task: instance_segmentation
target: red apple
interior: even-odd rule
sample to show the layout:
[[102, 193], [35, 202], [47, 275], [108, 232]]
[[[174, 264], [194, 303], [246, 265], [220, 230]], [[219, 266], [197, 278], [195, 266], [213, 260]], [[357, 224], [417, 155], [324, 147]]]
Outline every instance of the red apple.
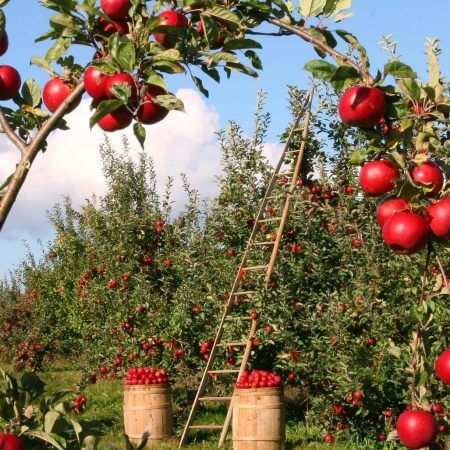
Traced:
[[91, 66], [87, 67], [84, 73], [84, 82], [86, 91], [92, 98], [100, 100], [106, 98], [106, 83], [109, 78], [109, 75], [103, 73], [95, 67]]
[[[175, 27], [180, 29], [187, 28], [189, 25], [188, 19], [182, 14], [178, 12], [173, 10], [161, 12], [158, 17], [160, 20], [159, 25], [166, 26]], [[155, 33], [154, 36], [156, 41], [161, 45], [165, 47], [170, 47], [174, 45], [178, 40], [178, 36], [174, 34], [166, 33]]]
[[377, 161], [372, 161], [368, 162], [361, 168], [360, 177], [359, 177], [361, 189], [369, 196], [378, 196], [386, 193], [394, 189], [396, 180], [400, 178], [400, 173], [392, 160], [379, 160]]
[[0, 100], [9, 100], [15, 97], [19, 91], [21, 84], [21, 78], [19, 74], [16, 69], [8, 65], [0, 66]]
[[431, 413], [424, 411], [410, 410], [402, 413], [398, 418], [396, 426], [398, 437], [401, 443], [408, 448], [417, 449], [428, 446], [435, 440], [437, 433], [437, 425], [435, 419]]
[[167, 109], [155, 103], [153, 103], [153, 99], [159, 95], [163, 95], [167, 93], [161, 88], [157, 86], [151, 85], [147, 85], [147, 92], [142, 103], [137, 112], [137, 116], [140, 122], [147, 124], [153, 124], [158, 122], [162, 120], [166, 117], [169, 112]]
[[121, 107], [116, 110], [106, 115], [101, 119], [98, 122], [99, 127], [108, 132], [112, 132], [124, 129], [130, 125], [132, 121], [132, 117], [128, 110], [124, 107]]
[[398, 212], [392, 216], [384, 225], [382, 232], [383, 239], [387, 246], [399, 254], [411, 254], [416, 252], [423, 248], [429, 240], [430, 232], [428, 225], [425, 219], [420, 215], [408, 212]]
[[436, 362], [435, 367], [435, 372], [438, 378], [444, 383], [450, 385], [450, 348], [448, 348], [439, 356]]
[[432, 191], [428, 192], [426, 196], [435, 196], [441, 189], [443, 185], [444, 179], [443, 174], [441, 170], [434, 162], [429, 161], [413, 169], [411, 175], [413, 180], [420, 183], [427, 185], [427, 187], [432, 188]]
[[106, 15], [113, 19], [120, 19], [124, 18], [128, 16], [128, 12], [131, 6], [131, 0], [100, 0], [100, 5]]
[[324, 438], [325, 442], [328, 443], [332, 443], [336, 440], [335, 439], [333, 435], [329, 433], [327, 433]]
[[[224, 30], [228, 30], [228, 26], [224, 23], [218, 22], [219, 30], [218, 34], [214, 42], [209, 42], [210, 46], [208, 47], [212, 50], [215, 50], [220, 48], [224, 46], [223, 45], [225, 40], [225, 35]], [[198, 33], [202, 36], [204, 36], [203, 22], [201, 20], [197, 25], [196, 29]]]
[[[73, 87], [68, 84], [63, 78], [53, 78], [46, 83], [43, 90], [42, 95], [44, 103], [51, 112], [55, 112], [59, 107], [67, 98], [73, 91]], [[73, 111], [79, 104], [81, 100], [81, 95], [70, 107], [67, 112]]]
[[426, 211], [428, 223], [433, 234], [437, 237], [441, 239], [448, 240], [450, 239], [450, 196], [447, 196], [442, 199], [428, 206]]
[[346, 90], [339, 100], [338, 109], [341, 120], [347, 125], [359, 127], [372, 127], [376, 125], [385, 114], [386, 107], [385, 97], [381, 89], [363, 86], [353, 86]]
[[114, 20], [111, 22], [107, 20], [102, 17], [99, 18], [98, 25], [100, 31], [108, 35], [111, 35], [117, 32], [122, 35], [125, 35], [129, 33], [129, 20], [125, 19]]
[[131, 89], [131, 94], [130, 99], [134, 101], [137, 97], [137, 88], [136, 83], [134, 78], [130, 73], [121, 72], [116, 74], [109, 76], [105, 84], [105, 92], [108, 97], [113, 99], [116, 98], [111, 89], [116, 86], [120, 84], [128, 84]]
[[398, 212], [407, 211], [409, 207], [409, 203], [405, 200], [401, 198], [391, 198], [381, 203], [378, 207], [376, 213], [376, 218], [379, 225], [383, 227], [384, 225], [391, 216]]
[[6, 433], [0, 435], [0, 450], [26, 450], [20, 438], [16, 435]]
[[7, 35], [6, 30], [0, 40], [0, 56], [4, 55], [6, 52], [8, 48], [9, 44], [8, 33]]

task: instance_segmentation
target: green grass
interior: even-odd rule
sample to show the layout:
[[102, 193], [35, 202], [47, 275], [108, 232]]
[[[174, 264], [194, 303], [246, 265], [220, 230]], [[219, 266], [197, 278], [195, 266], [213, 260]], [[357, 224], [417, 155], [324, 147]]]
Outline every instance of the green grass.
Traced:
[[[82, 417], [86, 419], [97, 419], [103, 424], [104, 435], [101, 441], [102, 445], [111, 445], [120, 449], [124, 449], [122, 404], [123, 400], [123, 384], [119, 381], [111, 381], [99, 380], [96, 384], [88, 386], [84, 392], [88, 399], [88, 408]], [[285, 450], [303, 449], [314, 450], [350, 450], [393, 449], [398, 447], [385, 443], [381, 443], [375, 446], [368, 442], [359, 444], [339, 441], [332, 445], [320, 442], [323, 438], [323, 430], [306, 428], [303, 422], [293, 419], [287, 423]], [[80, 380], [80, 373], [72, 370], [67, 365], [59, 364], [40, 375], [47, 385], [47, 392], [51, 393], [74, 387]], [[218, 434], [201, 431], [192, 432], [189, 445], [185, 448], [192, 450], [205, 450], [217, 448]], [[222, 423], [224, 419], [224, 409], [217, 406], [198, 416], [196, 422], [205, 424], [212, 423]], [[167, 450], [177, 448], [178, 439], [174, 438], [171, 442], [158, 447]], [[232, 442], [228, 439], [226, 449], [232, 449]]]

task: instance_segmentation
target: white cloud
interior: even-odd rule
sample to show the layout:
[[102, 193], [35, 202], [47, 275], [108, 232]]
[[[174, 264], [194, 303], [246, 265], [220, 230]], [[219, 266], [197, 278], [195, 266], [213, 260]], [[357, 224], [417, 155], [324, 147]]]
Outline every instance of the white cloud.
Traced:
[[[46, 212], [65, 195], [69, 195], [77, 206], [94, 193], [101, 194], [105, 192], [105, 185], [102, 174], [100, 157], [98, 147], [104, 140], [103, 132], [96, 126], [92, 131], [88, 128], [89, 102], [87, 98], [67, 119], [71, 131], [56, 131], [49, 138], [48, 150], [43, 154], [39, 154], [33, 166], [2, 233], [2, 237], [20, 238], [26, 231], [38, 234], [45, 232], [48, 227]], [[193, 186], [200, 189], [202, 196], [212, 195], [215, 191], [214, 178], [220, 171], [220, 156], [215, 133], [219, 128], [219, 117], [215, 109], [206, 103], [196, 91], [189, 89], [181, 89], [176, 93], [185, 103], [186, 113], [172, 111], [164, 121], [147, 128], [146, 152], [153, 157], [158, 178], [163, 185], [169, 175], [174, 176], [182, 172], [186, 173]], [[0, 152], [1, 165], [0, 170], [0, 179], [4, 179], [11, 173], [18, 158], [18, 152], [8, 142]], [[122, 138], [124, 134], [129, 138], [131, 155], [135, 157], [141, 150], [130, 128], [122, 132], [111, 133], [108, 135], [115, 148], [120, 151]], [[174, 189], [174, 198], [179, 204], [183, 202], [184, 196], [178, 179]]]

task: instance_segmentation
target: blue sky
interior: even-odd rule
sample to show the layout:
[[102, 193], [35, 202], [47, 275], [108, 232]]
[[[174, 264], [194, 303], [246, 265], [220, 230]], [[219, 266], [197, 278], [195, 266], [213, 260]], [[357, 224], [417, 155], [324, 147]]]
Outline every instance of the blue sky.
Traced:
[[[421, 76], [426, 76], [426, 58], [424, 54], [425, 37], [440, 37], [443, 54], [441, 61], [444, 74], [449, 72], [450, 36], [448, 32], [448, 14], [450, 9], [448, 0], [435, 0], [425, 3], [421, 0], [397, 1], [380, 0], [373, 2], [362, 0], [354, 0], [353, 5], [354, 16], [335, 27], [347, 29], [358, 37], [369, 53], [373, 73], [384, 65], [385, 55], [378, 44], [383, 35], [391, 34], [399, 42], [398, 49], [403, 61], [413, 66]], [[217, 112], [220, 126], [225, 126], [228, 120], [235, 119], [250, 132], [255, 105], [256, 92], [261, 89], [268, 92], [267, 108], [272, 114], [272, 124], [269, 137], [274, 143], [279, 132], [283, 130], [288, 118], [286, 107], [286, 86], [290, 84], [307, 87], [308, 75], [301, 69], [308, 60], [317, 58], [315, 53], [308, 44], [297, 37], [261, 38], [264, 49], [260, 54], [265, 68], [258, 81], [235, 73], [230, 80], [224, 79], [220, 85], [207, 81], [205, 86], [211, 91], [206, 103], [213, 106]], [[8, 64], [17, 68], [24, 79], [35, 78], [41, 86], [49, 79], [45, 72], [29, 64], [31, 56], [42, 56], [48, 47], [48, 42], [34, 44], [34, 38], [44, 33], [48, 28], [49, 12], [40, 6], [38, 0], [13, 0], [5, 9], [7, 16], [7, 29], [10, 39], [10, 49], [1, 59], [0, 64]], [[41, 228], [38, 233], [32, 229], [11, 230], [7, 226], [0, 238], [0, 276], [22, 259], [25, 253], [22, 239], [30, 240], [32, 248], [36, 248], [36, 237], [49, 237], [49, 231]], [[182, 76], [167, 77], [172, 92], [182, 88], [194, 88], [189, 78]], [[87, 62], [91, 55], [89, 51], [81, 54], [82, 61]], [[20, 198], [15, 208], [19, 210], [21, 206]], [[179, 170], [174, 165], [173, 175]], [[65, 192], [57, 192], [59, 198]], [[0, 163], [3, 155], [0, 148]]]

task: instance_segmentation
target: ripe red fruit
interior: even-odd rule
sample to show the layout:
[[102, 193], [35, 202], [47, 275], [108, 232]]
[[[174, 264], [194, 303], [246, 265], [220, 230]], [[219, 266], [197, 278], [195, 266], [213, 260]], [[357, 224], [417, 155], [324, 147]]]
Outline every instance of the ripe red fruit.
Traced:
[[101, 0], [100, 5], [106, 15], [113, 19], [121, 19], [128, 16], [128, 12], [131, 6], [131, 0]]
[[362, 400], [363, 396], [363, 393], [362, 392], [357, 390], [358, 391], [354, 391], [352, 395], [352, 399], [355, 400]]
[[[189, 24], [188, 19], [182, 14], [173, 10], [165, 11], [158, 15], [160, 21], [158, 25], [175, 27], [180, 29], [187, 28]], [[177, 42], [178, 36], [173, 34], [167, 33], [155, 33], [154, 36], [156, 41], [161, 45], [165, 47], [171, 47]]]
[[362, 244], [362, 240], [358, 238], [352, 240], [351, 245], [354, 247], [360, 247]]
[[235, 256], [236, 252], [234, 249], [227, 249], [227, 255], [231, 257], [234, 256]]
[[[225, 35], [223, 31], [221, 30], [226, 30], [229, 28], [226, 24], [218, 22], [218, 24], [220, 28], [218, 35], [214, 41], [213, 42], [209, 42], [209, 47], [211, 50], [215, 50], [220, 48], [223, 46], [225, 39]], [[198, 33], [202, 36], [204, 36], [203, 22], [201, 20], [197, 25], [196, 29]]]
[[292, 373], [289, 374], [288, 377], [290, 380], [294, 380], [298, 377], [297, 376], [296, 374], [292, 372]]
[[409, 207], [409, 203], [405, 200], [401, 198], [392, 198], [385, 201], [378, 206], [376, 213], [376, 218], [379, 225], [383, 227], [387, 220], [394, 214], [398, 212], [407, 211]]
[[[72, 93], [73, 89], [64, 79], [60, 78], [54, 78], [49, 80], [44, 87], [42, 94], [43, 100], [45, 105], [52, 113], [56, 111], [62, 103], [66, 100], [68, 96]], [[68, 112], [73, 111], [77, 107], [81, 100], [81, 96], [69, 107]]]
[[363, 86], [353, 86], [346, 90], [339, 100], [338, 109], [341, 120], [347, 125], [359, 127], [374, 127], [384, 115], [386, 110], [386, 106], [385, 97], [383, 93], [380, 89]]
[[130, 125], [132, 121], [132, 117], [128, 110], [124, 107], [121, 107], [116, 110], [106, 115], [101, 119], [97, 123], [104, 131], [111, 132], [119, 130], [126, 128]]
[[385, 441], [387, 439], [387, 435], [384, 433], [381, 433], [377, 434], [377, 439], [380, 441]]
[[137, 97], [137, 88], [135, 80], [132, 75], [124, 72], [120, 72], [113, 75], [108, 78], [105, 84], [105, 92], [108, 97], [113, 99], [116, 98], [111, 89], [120, 84], [127, 84], [131, 87], [131, 92], [130, 99], [134, 101]]
[[0, 56], [4, 55], [6, 52], [8, 48], [9, 44], [8, 33], [7, 35], [6, 30], [3, 34], [3, 35], [0, 40]]
[[328, 443], [332, 443], [336, 440], [335, 439], [333, 435], [329, 433], [327, 433], [324, 438], [325, 442]]
[[129, 33], [129, 20], [125, 19], [114, 20], [111, 22], [101, 17], [98, 22], [98, 27], [101, 32], [107, 35], [111, 35], [117, 32], [122, 35], [125, 35]]
[[116, 279], [110, 279], [107, 284], [108, 288], [113, 289], [117, 287], [118, 283]]
[[397, 253], [402, 254], [411, 254], [417, 252], [425, 246], [429, 239], [430, 231], [426, 220], [420, 215], [408, 212], [400, 212], [393, 215], [384, 225], [382, 232], [383, 239], [387, 246]]
[[435, 372], [438, 378], [444, 383], [450, 385], [450, 348], [448, 348], [439, 356], [436, 362], [435, 367]]
[[153, 124], [158, 122], [162, 120], [166, 117], [169, 112], [167, 109], [153, 102], [153, 99], [159, 95], [163, 95], [167, 93], [161, 88], [157, 86], [151, 85], [147, 85], [147, 93], [145, 94], [143, 102], [139, 108], [137, 112], [137, 116], [140, 122], [147, 124]]
[[359, 179], [361, 188], [367, 196], [378, 196], [386, 193], [394, 189], [395, 185], [394, 182], [400, 178], [400, 173], [392, 160], [380, 160], [378, 161], [372, 161], [365, 163], [361, 170]]
[[441, 170], [434, 162], [429, 161], [413, 169], [411, 176], [414, 181], [427, 185], [430, 188], [434, 188], [429, 192], [427, 194], [427, 196], [434, 196], [441, 190], [444, 181], [443, 174]]
[[374, 346], [376, 343], [376, 339], [372, 337], [371, 336], [368, 340], [368, 344], [372, 346]]
[[418, 449], [430, 445], [434, 440], [437, 434], [437, 424], [432, 414], [426, 411], [410, 410], [402, 413], [399, 417], [397, 421], [396, 427], [399, 439], [404, 446], [414, 449]]
[[5, 433], [0, 435], [0, 449], [3, 450], [25, 450], [25, 448], [21, 440], [17, 435], [9, 434]]
[[250, 318], [254, 320], [257, 320], [259, 317], [259, 313], [255, 312], [253, 312], [250, 314]]
[[103, 73], [95, 67], [91, 66], [85, 69], [84, 76], [84, 82], [86, 91], [92, 98], [100, 100], [106, 97], [106, 83], [110, 77], [108, 75]]
[[446, 196], [441, 200], [429, 205], [426, 211], [427, 217], [427, 221], [432, 232], [435, 236], [441, 239], [448, 240], [450, 239], [450, 196]]
[[11, 99], [15, 97], [19, 91], [21, 84], [21, 78], [19, 74], [16, 69], [8, 65], [4, 65], [0, 67], [0, 100], [7, 100]]

